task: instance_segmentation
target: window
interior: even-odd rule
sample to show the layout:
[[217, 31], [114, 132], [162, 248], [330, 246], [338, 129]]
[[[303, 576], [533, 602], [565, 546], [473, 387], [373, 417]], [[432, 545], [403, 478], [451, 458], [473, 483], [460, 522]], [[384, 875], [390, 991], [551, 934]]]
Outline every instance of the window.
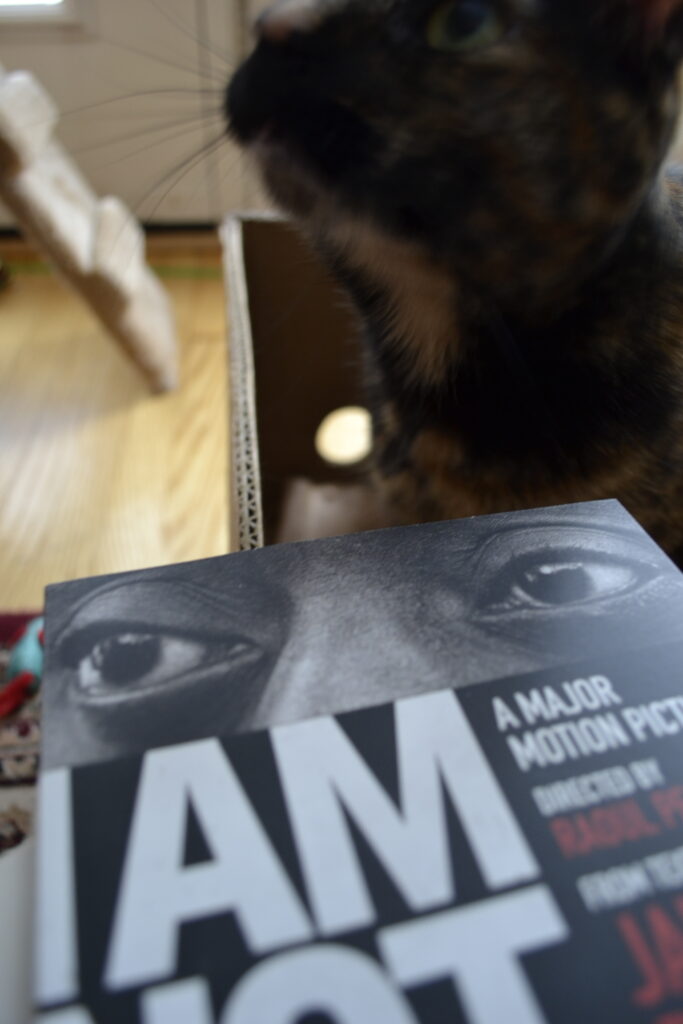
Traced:
[[0, 7], [13, 8], [18, 8], [55, 6], [62, 4], [65, 0], [0, 0]]
[[81, 23], [80, 0], [0, 0], [0, 20], [7, 24], [15, 24], [24, 26], [30, 23], [47, 24], [53, 23], [63, 25]]

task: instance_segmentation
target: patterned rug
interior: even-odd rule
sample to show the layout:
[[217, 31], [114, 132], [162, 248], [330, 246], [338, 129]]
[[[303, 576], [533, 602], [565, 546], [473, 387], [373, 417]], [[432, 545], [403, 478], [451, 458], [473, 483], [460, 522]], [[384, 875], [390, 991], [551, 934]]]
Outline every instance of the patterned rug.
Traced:
[[0, 615], [0, 856], [5, 851], [18, 845], [31, 831], [35, 796], [34, 788], [38, 771], [40, 731], [40, 679], [42, 671], [42, 635], [35, 615], [24, 614]]

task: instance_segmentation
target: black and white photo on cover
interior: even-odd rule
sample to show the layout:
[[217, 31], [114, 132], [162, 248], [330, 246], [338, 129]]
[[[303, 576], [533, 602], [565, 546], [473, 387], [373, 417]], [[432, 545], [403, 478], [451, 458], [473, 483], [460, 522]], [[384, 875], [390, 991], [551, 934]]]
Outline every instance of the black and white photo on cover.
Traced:
[[48, 592], [46, 720], [43, 767], [71, 766], [140, 752], [160, 745], [263, 728], [445, 688], [454, 688], [577, 661], [589, 654], [627, 650], [678, 638], [683, 617], [683, 576], [617, 502], [605, 501], [359, 534], [327, 540], [277, 546], [208, 560], [59, 585]]

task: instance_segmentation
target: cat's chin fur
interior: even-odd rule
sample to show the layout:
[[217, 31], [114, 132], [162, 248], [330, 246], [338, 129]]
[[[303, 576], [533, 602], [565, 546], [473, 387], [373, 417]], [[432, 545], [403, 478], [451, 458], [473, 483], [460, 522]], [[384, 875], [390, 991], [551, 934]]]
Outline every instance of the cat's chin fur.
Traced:
[[311, 173], [307, 171], [300, 161], [295, 160], [285, 145], [264, 135], [250, 145], [249, 151], [260, 172], [267, 190], [277, 205], [290, 212], [292, 216], [305, 222], [318, 217], [317, 211], [329, 198]]
[[409, 377], [434, 385], [457, 357], [458, 335], [456, 318], [457, 290], [453, 277], [437, 266], [424, 248], [415, 242], [391, 234], [370, 219], [344, 209], [337, 198], [280, 143], [263, 138], [252, 145], [251, 149], [272, 199], [295, 219], [314, 246], [323, 247], [327, 253], [365, 281], [368, 287], [384, 295], [386, 321], [399, 357]]

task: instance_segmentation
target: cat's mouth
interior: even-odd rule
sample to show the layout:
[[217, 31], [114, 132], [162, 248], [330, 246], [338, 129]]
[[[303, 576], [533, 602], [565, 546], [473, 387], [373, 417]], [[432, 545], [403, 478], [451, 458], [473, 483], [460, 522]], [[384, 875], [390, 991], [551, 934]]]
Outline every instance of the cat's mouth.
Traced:
[[317, 190], [311, 169], [306, 167], [305, 156], [282, 126], [283, 117], [282, 111], [276, 112], [272, 96], [259, 102], [259, 94], [249, 86], [247, 64], [235, 75], [228, 89], [226, 100], [226, 111], [230, 135], [256, 162], [269, 192], [277, 203], [295, 215], [304, 216], [309, 214], [314, 203]]
[[337, 191], [329, 172], [325, 173], [311, 155], [306, 146], [301, 145], [275, 121], [267, 120], [245, 140], [237, 139], [257, 165], [267, 189], [274, 201], [282, 208], [294, 216], [307, 219], [311, 218], [320, 200]]
[[370, 127], [349, 107], [317, 90], [306, 87], [306, 80], [294, 75], [285, 75], [271, 54], [259, 47], [237, 72], [230, 83], [226, 95], [226, 111], [231, 137], [254, 155], [276, 201], [297, 214], [302, 213], [301, 205], [306, 196], [306, 207], [310, 202], [311, 189], [355, 195], [362, 186], [365, 169], [375, 158], [379, 143]]
[[295, 147], [268, 125], [254, 137], [246, 148], [256, 162], [268, 190], [275, 202], [281, 207], [297, 217], [310, 218], [326, 190], [322, 181]]

